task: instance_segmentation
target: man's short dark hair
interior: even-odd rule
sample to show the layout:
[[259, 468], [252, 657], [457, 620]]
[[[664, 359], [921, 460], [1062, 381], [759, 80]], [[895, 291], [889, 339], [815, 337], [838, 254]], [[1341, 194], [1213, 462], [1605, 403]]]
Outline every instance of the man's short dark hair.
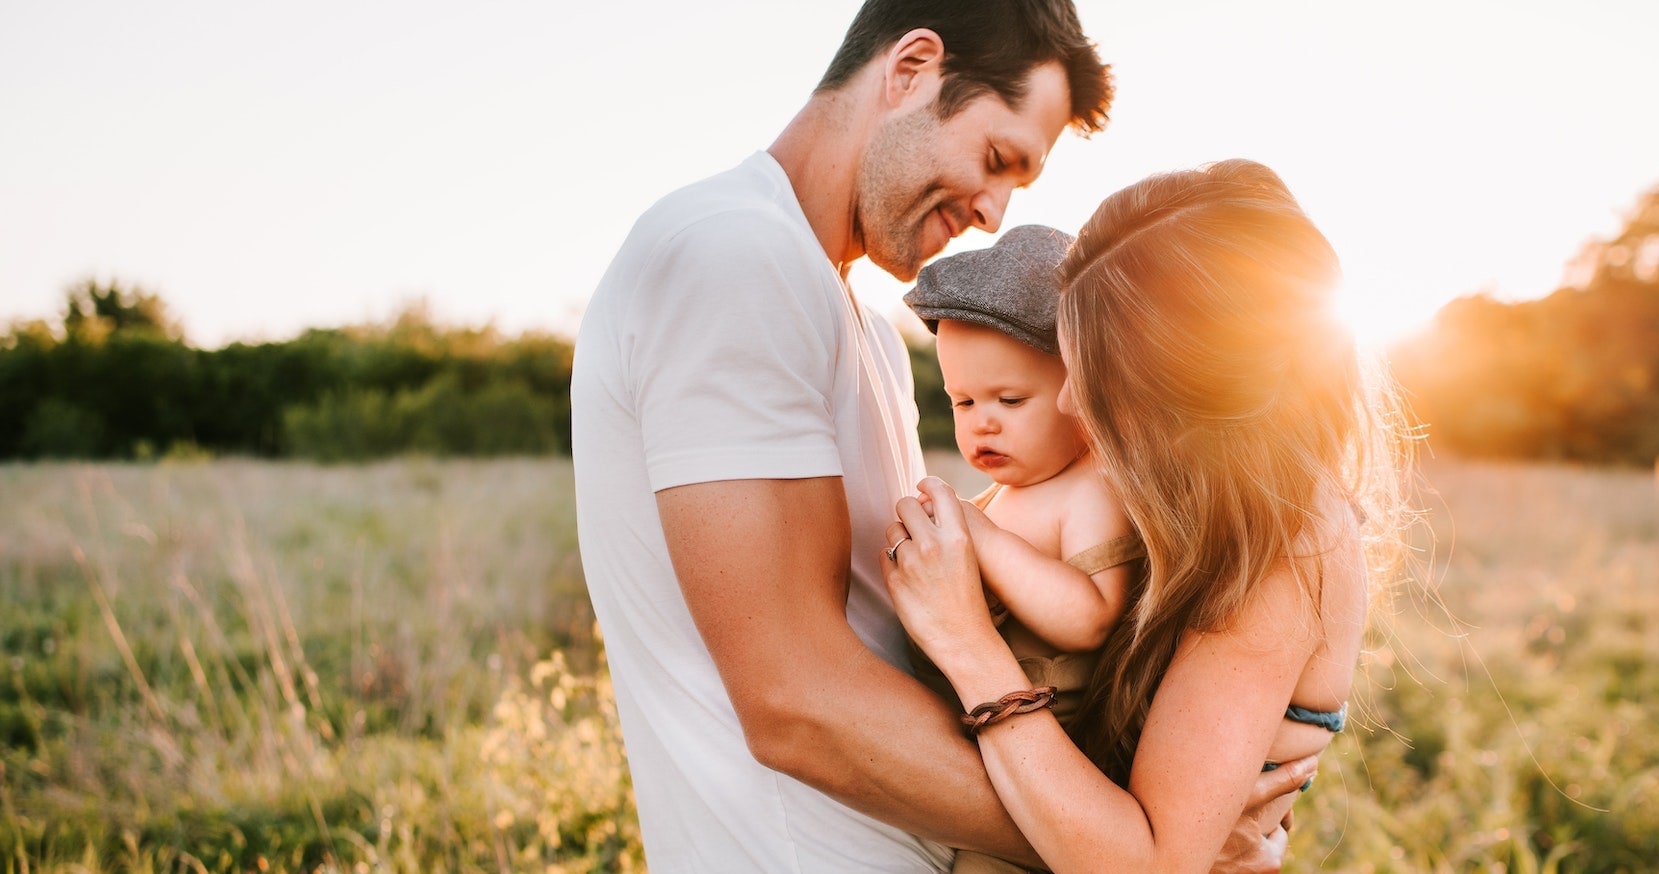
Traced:
[[944, 45], [943, 81], [937, 107], [941, 117], [948, 118], [981, 94], [994, 93], [1010, 106], [1016, 108], [1025, 96], [1030, 72], [1038, 65], [1053, 61], [1064, 67], [1071, 95], [1071, 127], [1085, 134], [1103, 129], [1114, 92], [1109, 67], [1100, 61], [1095, 46], [1084, 35], [1072, 0], [865, 0], [816, 90], [820, 92], [839, 88], [878, 54], [914, 28], [929, 28], [939, 35]]

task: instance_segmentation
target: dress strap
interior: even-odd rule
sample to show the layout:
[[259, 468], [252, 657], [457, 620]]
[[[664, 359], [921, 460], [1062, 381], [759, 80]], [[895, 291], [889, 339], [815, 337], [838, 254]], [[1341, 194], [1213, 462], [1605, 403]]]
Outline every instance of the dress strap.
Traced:
[[1138, 532], [1132, 532], [1097, 545], [1067, 559], [1067, 563], [1092, 576], [1105, 570], [1147, 556], [1145, 544]]
[[969, 502], [982, 511], [985, 511], [991, 502], [1003, 487], [1002, 484], [993, 482], [990, 486], [981, 493], [970, 500]]

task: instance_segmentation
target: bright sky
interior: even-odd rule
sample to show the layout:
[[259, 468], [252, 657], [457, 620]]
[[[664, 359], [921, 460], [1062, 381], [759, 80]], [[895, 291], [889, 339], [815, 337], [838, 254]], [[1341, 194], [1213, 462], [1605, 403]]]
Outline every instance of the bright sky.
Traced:
[[[586, 299], [637, 214], [668, 190], [730, 166], [769, 143], [805, 100], [858, 6], [857, 0], [580, 3], [570, 0], [231, 3], [56, 0], [0, 4], [0, 321], [58, 315], [67, 285], [88, 276], [139, 284], [162, 294], [198, 345], [289, 337], [303, 328], [384, 319], [422, 296], [444, 321], [573, 332]], [[1384, 5], [1320, 0], [1080, 0], [1082, 21], [1118, 74], [1119, 98], [1109, 130], [1087, 141], [1065, 134], [1036, 186], [1016, 195], [1003, 227], [1036, 221], [1074, 230], [1104, 195], [1148, 173], [1234, 156], [1258, 159], [1280, 172], [1344, 257], [1352, 308], [1368, 333], [1389, 335], [1426, 320], [1449, 298], [1483, 289], [1513, 299], [1549, 293], [1586, 237], [1610, 233], [1641, 190], [1659, 182], [1659, 114], [1651, 111], [1659, 75], [1659, 4], [1648, 0], [1398, 0]], [[901, 285], [864, 263], [853, 271], [854, 288], [880, 310], [903, 316]], [[971, 230], [950, 251], [987, 246], [993, 237]]]

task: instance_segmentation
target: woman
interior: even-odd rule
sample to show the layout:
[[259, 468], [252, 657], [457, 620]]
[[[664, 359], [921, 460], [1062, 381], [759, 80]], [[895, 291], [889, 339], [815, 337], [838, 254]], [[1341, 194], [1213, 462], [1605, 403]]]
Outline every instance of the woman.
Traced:
[[923, 482], [928, 507], [910, 498], [899, 503], [887, 581], [901, 620], [965, 702], [987, 701], [975, 723], [986, 768], [1007, 809], [1052, 870], [1208, 871], [1261, 769], [1322, 750], [1340, 725], [1373, 589], [1396, 552], [1402, 456], [1389, 394], [1366, 381], [1350, 338], [1334, 317], [1337, 257], [1275, 174], [1253, 161], [1227, 161], [1204, 169], [1152, 177], [1107, 198], [1084, 228], [1061, 267], [1060, 342], [1069, 380], [1061, 398], [1085, 431], [1097, 464], [1145, 541], [1147, 563], [1088, 690], [1075, 746], [1047, 709], [989, 620], [963, 509], [942, 481]]

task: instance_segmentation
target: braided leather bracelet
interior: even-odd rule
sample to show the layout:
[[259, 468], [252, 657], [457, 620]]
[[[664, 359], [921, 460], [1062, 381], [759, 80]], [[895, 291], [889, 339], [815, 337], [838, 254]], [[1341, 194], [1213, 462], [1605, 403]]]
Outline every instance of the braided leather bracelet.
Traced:
[[1012, 716], [1052, 707], [1057, 690], [1056, 686], [1043, 686], [1029, 690], [1017, 691], [1004, 696], [996, 701], [980, 704], [960, 717], [970, 736], [976, 736], [987, 726], [1004, 720]]

